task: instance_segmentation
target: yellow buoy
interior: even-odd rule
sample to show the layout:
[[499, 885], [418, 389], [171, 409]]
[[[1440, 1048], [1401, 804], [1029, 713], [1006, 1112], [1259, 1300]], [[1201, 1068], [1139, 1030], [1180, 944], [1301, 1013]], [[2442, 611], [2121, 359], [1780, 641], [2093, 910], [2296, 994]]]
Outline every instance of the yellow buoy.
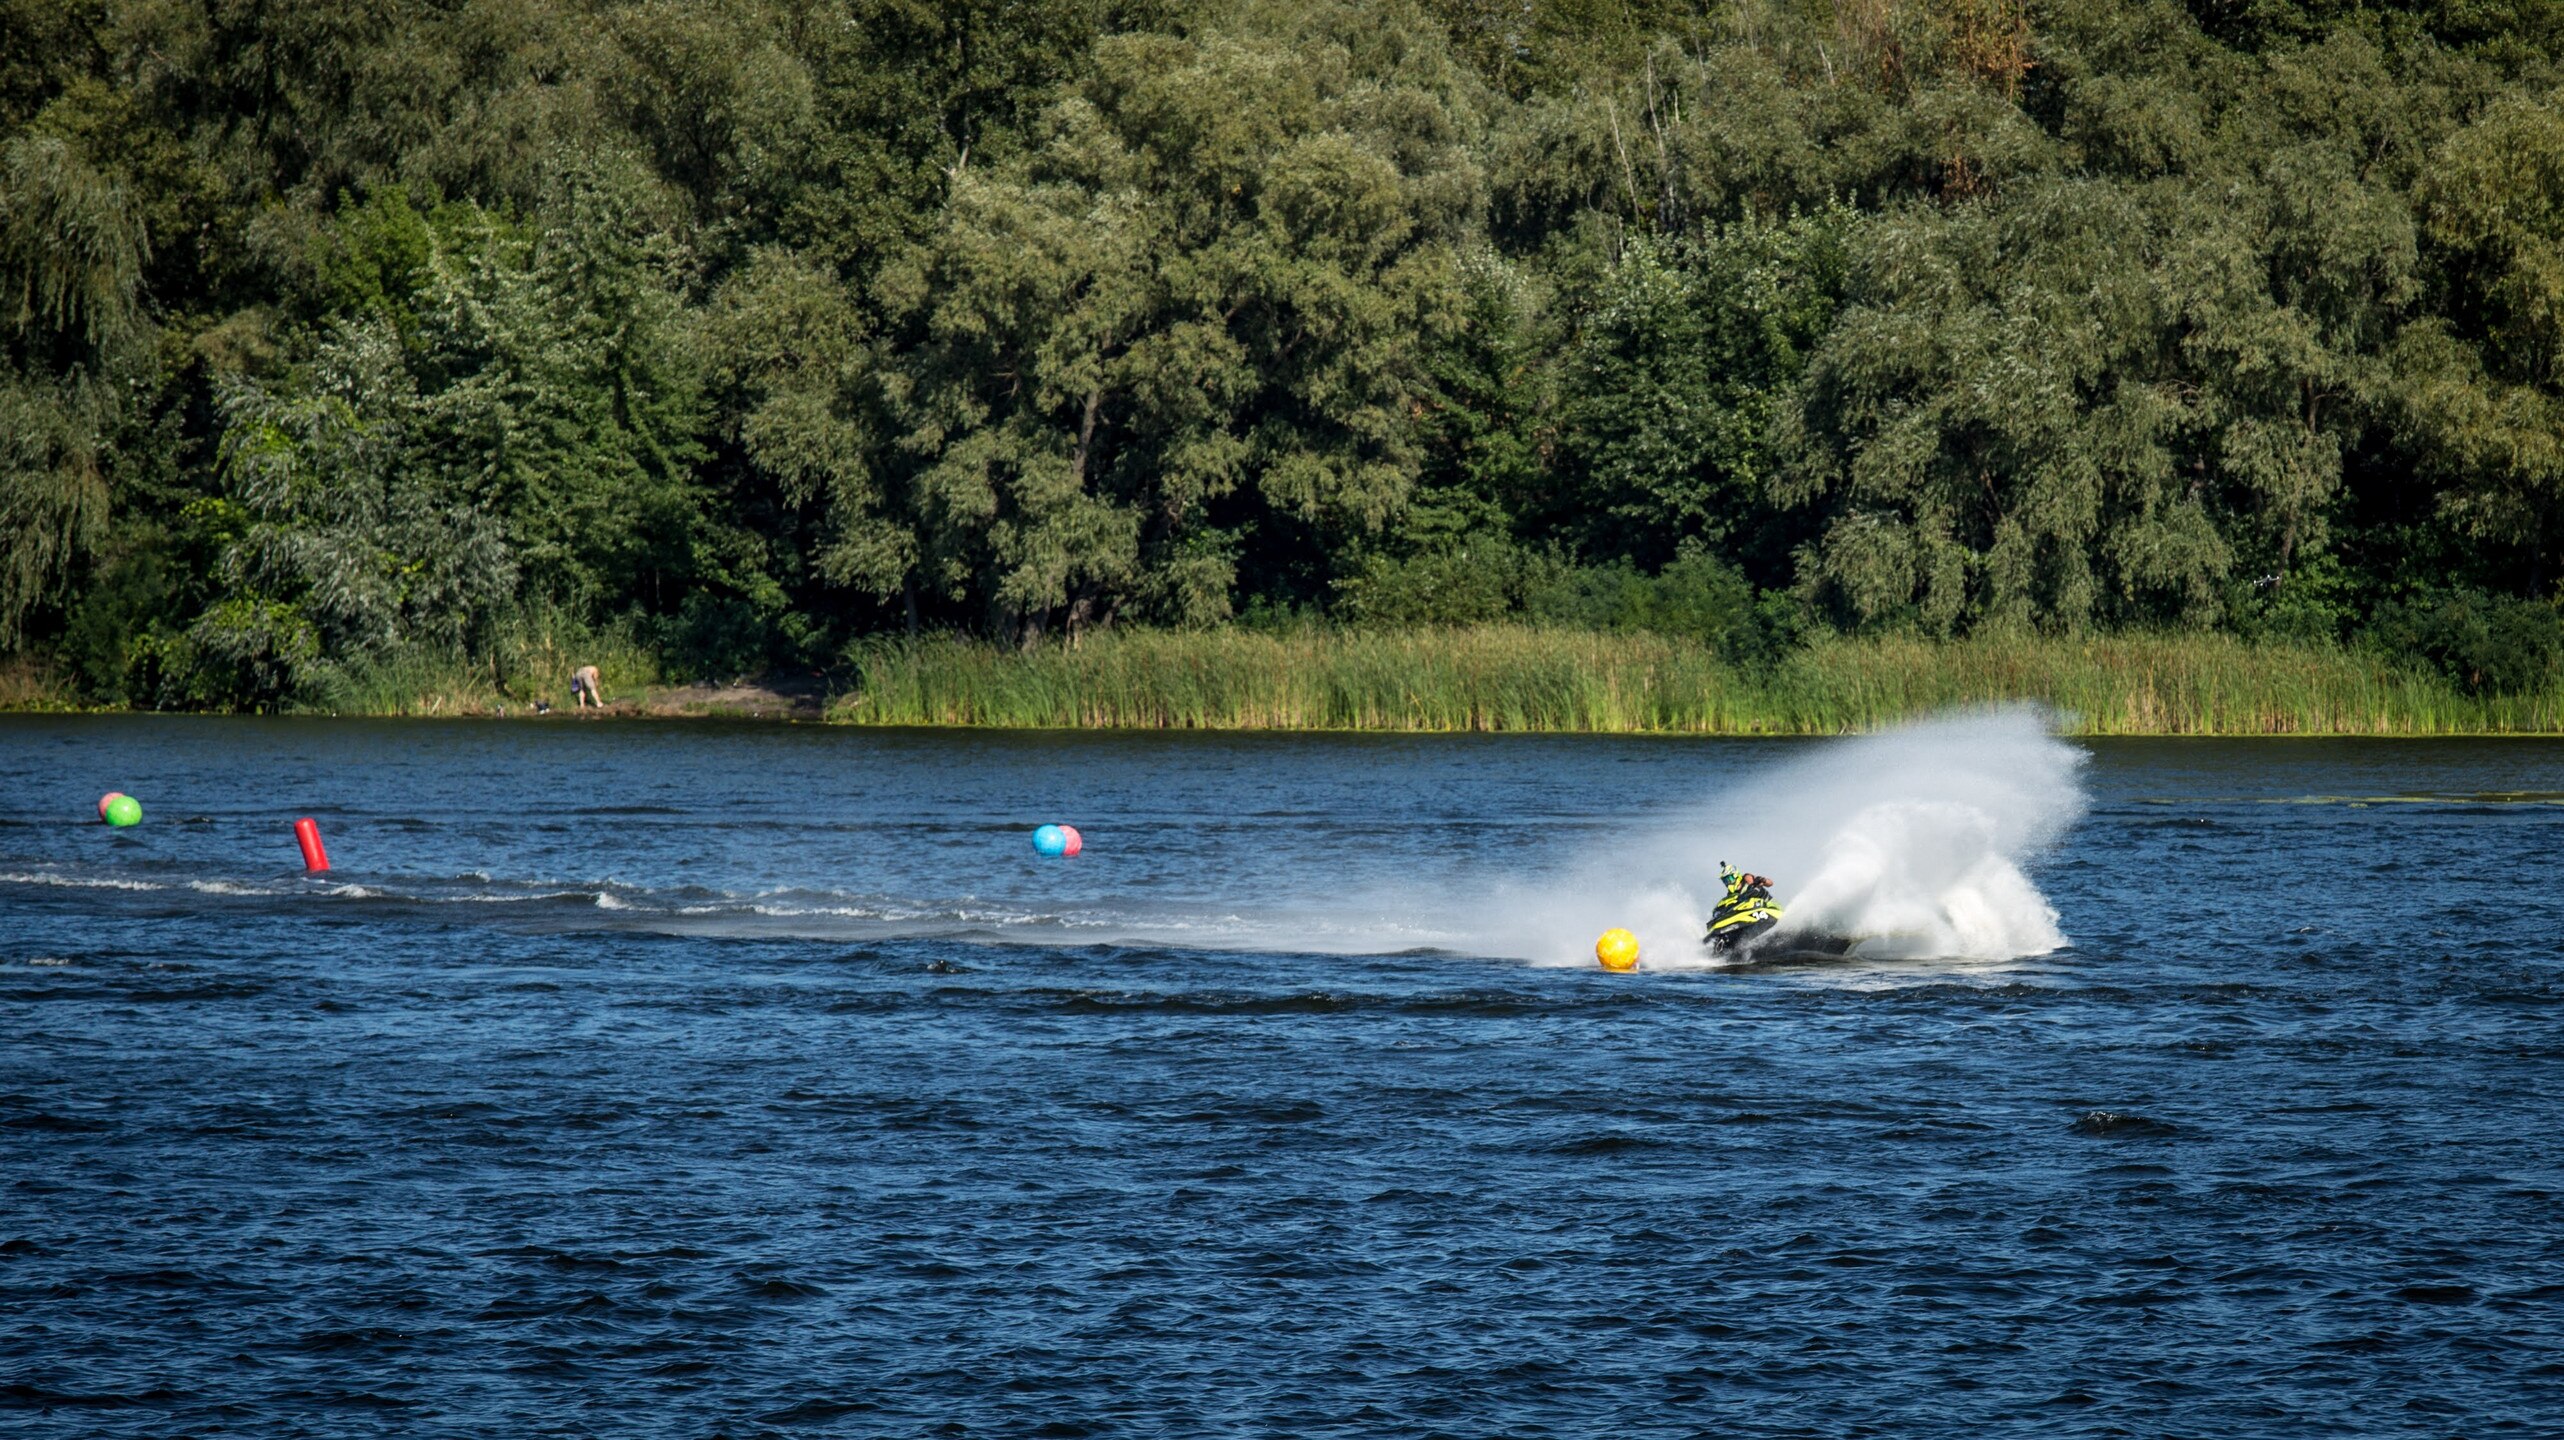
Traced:
[[1631, 971], [1638, 966], [1640, 951], [1639, 942], [1632, 932], [1622, 928], [1613, 928], [1603, 933], [1596, 942], [1595, 955], [1602, 968], [1611, 971]]

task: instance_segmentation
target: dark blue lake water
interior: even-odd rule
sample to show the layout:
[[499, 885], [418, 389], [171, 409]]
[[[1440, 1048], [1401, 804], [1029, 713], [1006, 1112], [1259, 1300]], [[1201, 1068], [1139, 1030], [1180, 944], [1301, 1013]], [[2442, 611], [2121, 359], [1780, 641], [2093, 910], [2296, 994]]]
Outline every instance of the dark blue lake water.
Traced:
[[[0, 719], [0, 1434], [37, 1435], [2426, 1436], [2564, 1432], [2564, 743], [2055, 743], [1990, 720], [1921, 743], [868, 733], [782, 725]], [[1911, 940], [1845, 963], [1706, 968], [1686, 937], [1719, 858], [1772, 873], [1781, 898]], [[1604, 922], [1641, 931], [1645, 968], [1605, 975], [1584, 951]], [[1080, 825], [1085, 854], [1043, 862], [1026, 838], [1045, 819]], [[303, 878], [289, 825], [318, 819], [338, 869]], [[108, 788], [142, 799], [144, 823], [114, 832], [93, 817]]]

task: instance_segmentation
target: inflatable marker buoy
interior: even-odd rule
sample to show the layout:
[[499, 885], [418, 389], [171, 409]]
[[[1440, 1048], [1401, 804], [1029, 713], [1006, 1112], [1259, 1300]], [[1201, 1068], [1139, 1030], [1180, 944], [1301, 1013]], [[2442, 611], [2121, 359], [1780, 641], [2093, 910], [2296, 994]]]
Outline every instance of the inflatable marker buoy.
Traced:
[[326, 872], [331, 868], [315, 820], [307, 817], [295, 820], [293, 829], [304, 859], [307, 872], [316, 873]]
[[1033, 832], [1033, 845], [1038, 854], [1047, 858], [1058, 858], [1078, 855], [1082, 847], [1082, 836], [1074, 827], [1054, 824], [1043, 824]]
[[1639, 963], [1640, 949], [1638, 939], [1627, 929], [1615, 927], [1604, 932], [1598, 939], [1595, 946], [1596, 960], [1607, 971], [1622, 972], [1634, 970]]
[[138, 824], [143, 817], [143, 811], [139, 801], [130, 795], [116, 794], [103, 801], [102, 815], [108, 825], [115, 828], [126, 828]]
[[100, 820], [105, 820], [110, 806], [113, 801], [122, 797], [123, 792], [109, 791], [98, 800], [97, 809]]

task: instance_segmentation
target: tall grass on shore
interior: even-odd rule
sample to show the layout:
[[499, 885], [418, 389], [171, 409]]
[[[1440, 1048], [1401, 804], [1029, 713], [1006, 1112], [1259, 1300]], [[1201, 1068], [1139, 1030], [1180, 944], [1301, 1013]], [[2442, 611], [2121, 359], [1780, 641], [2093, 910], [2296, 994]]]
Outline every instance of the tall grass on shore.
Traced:
[[2223, 635], [2136, 635], [2081, 639], [2013, 635], [1944, 642], [1909, 639], [1829, 640], [1798, 652], [1768, 672], [1739, 671], [1698, 645], [1662, 636], [1502, 626], [1404, 631], [1114, 631], [1021, 652], [954, 638], [862, 643], [853, 653], [859, 687], [831, 705], [831, 719], [865, 725], [1431, 731], [1560, 731], [1818, 735], [1870, 729], [1953, 706], [2027, 700], [2049, 704], [2079, 733], [2187, 735], [2552, 733], [2564, 729], [2564, 694], [2472, 697], [2426, 671], [2349, 650], [2247, 642]]
[[21, 656], [0, 660], [0, 712], [61, 712], [81, 709], [78, 693], [58, 672], [30, 657]]
[[2564, 729], [2564, 687], [2516, 697], [2470, 695], [2423, 667], [2339, 647], [2242, 640], [2217, 633], [2082, 638], [2011, 636], [1938, 643], [1909, 639], [1834, 642], [1798, 653], [1773, 676], [1766, 689], [1799, 732], [1867, 729], [1952, 706], [2027, 699], [2051, 706], [2079, 733], [2094, 735], [2435, 735], [2553, 733]]

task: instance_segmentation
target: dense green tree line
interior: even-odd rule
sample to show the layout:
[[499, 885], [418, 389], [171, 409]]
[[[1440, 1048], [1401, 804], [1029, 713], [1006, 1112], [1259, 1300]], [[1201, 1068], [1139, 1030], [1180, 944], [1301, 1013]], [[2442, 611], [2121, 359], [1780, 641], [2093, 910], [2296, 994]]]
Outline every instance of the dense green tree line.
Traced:
[[829, 664], [856, 637], [932, 628], [1020, 641], [1128, 624], [1457, 623], [1510, 617], [1696, 634], [1750, 663], [1818, 631], [2201, 628], [2403, 648], [2482, 688], [2551, 682], [2564, 651], [2564, 9], [2542, 0], [1312, 0], [953, 0], [0, 0], [0, 649], [46, 660], [100, 700], [169, 705], [261, 704], [417, 646], [491, 659], [533, 614], [628, 631], [686, 670]]

